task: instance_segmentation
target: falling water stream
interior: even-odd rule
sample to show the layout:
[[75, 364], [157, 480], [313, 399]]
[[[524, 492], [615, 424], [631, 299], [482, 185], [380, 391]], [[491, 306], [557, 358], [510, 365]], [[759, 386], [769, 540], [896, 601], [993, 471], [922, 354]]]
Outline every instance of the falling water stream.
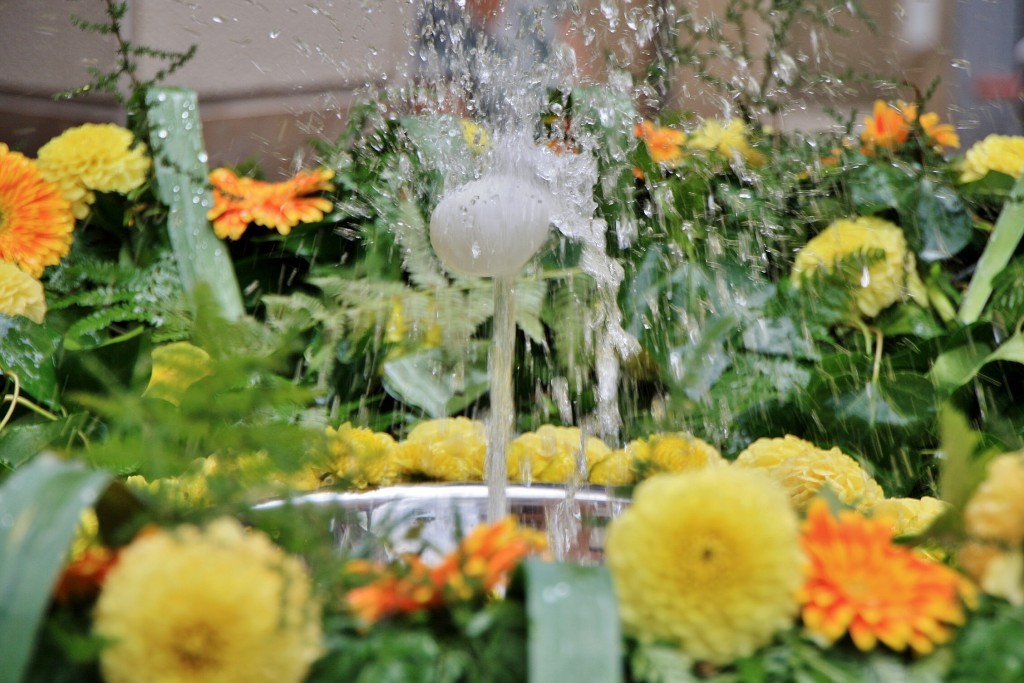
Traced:
[[511, 275], [494, 278], [494, 304], [493, 335], [489, 358], [489, 371], [491, 414], [488, 430], [487, 454], [485, 464], [485, 479], [488, 490], [487, 520], [495, 523], [509, 513], [506, 496], [507, 464], [506, 452], [513, 433], [514, 421], [513, 369], [515, 341], [515, 279]]

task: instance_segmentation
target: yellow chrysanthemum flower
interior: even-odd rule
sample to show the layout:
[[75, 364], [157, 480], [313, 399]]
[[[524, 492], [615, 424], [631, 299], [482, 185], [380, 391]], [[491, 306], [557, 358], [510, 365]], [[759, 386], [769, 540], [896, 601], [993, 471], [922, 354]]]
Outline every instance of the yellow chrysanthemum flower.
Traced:
[[765, 161], [764, 155], [750, 145], [750, 132], [748, 127], [740, 118], [732, 118], [725, 124], [716, 120], [708, 120], [690, 136], [687, 145], [690, 149], [716, 153], [728, 159], [735, 161], [742, 161], [751, 166], [761, 166]]
[[469, 119], [461, 119], [461, 124], [464, 140], [468, 148], [475, 154], [482, 154], [487, 151], [490, 144], [488, 133], [483, 127]]
[[865, 651], [873, 649], [879, 641], [896, 651], [910, 649], [925, 655], [952, 638], [952, 626], [964, 624], [966, 618], [961, 597], [973, 600], [973, 592], [964, 578], [945, 565], [929, 560], [910, 548], [892, 543], [892, 533], [887, 520], [866, 518], [854, 511], [844, 511], [834, 518], [826, 502], [819, 498], [810, 506], [803, 536], [804, 549], [809, 560], [808, 577], [801, 593], [803, 622], [808, 632], [824, 644], [830, 645], [848, 632], [858, 649]]
[[74, 220], [69, 202], [64, 198], [56, 185], [44, 179], [35, 163], [21, 153], [10, 151], [6, 144], [0, 143], [0, 262], [15, 264], [33, 277], [40, 278], [45, 267], [57, 264], [70, 250]]
[[654, 476], [638, 485], [631, 506], [609, 526], [605, 558], [612, 574], [625, 628], [637, 637], [671, 641], [696, 660], [722, 664], [750, 654], [770, 641], [775, 633], [790, 626], [798, 610], [797, 593], [802, 581], [802, 558], [799, 545], [798, 520], [784, 493], [762, 472], [731, 467], [716, 468]]
[[858, 462], [837, 447], [826, 450], [793, 435], [786, 435], [781, 438], [760, 438], [748, 446], [735, 460], [735, 465], [739, 467], [764, 469], [787, 493], [795, 509], [803, 509], [826, 486], [845, 503], [870, 509], [884, 498], [883, 490]]
[[312, 663], [323, 652], [320, 607], [313, 596], [311, 583], [301, 561], [284, 553], [264, 533], [246, 530], [232, 518], [219, 518], [203, 528], [187, 526], [144, 533], [121, 552], [118, 562], [108, 575], [94, 612], [94, 631], [109, 644], [100, 653], [101, 672], [108, 683], [216, 681], [222, 683], [297, 683], [304, 679]]
[[981, 179], [990, 171], [1002, 173], [1017, 179], [1024, 170], [1024, 136], [989, 135], [968, 149], [962, 162], [961, 182], [968, 182]]
[[793, 285], [801, 286], [801, 276], [817, 270], [832, 271], [840, 261], [858, 255], [881, 249], [883, 257], [854, 275], [857, 279], [852, 292], [857, 309], [865, 316], [872, 317], [908, 295], [922, 305], [927, 305], [927, 293], [917, 273], [914, 254], [909, 250], [902, 230], [891, 222], [875, 217], [860, 217], [837, 220], [808, 242], [797, 255], [792, 270]]
[[873, 518], [886, 519], [890, 524], [894, 537], [918, 535], [924, 531], [939, 517], [949, 509], [949, 505], [945, 502], [933, 497], [925, 496], [921, 498], [887, 498], [880, 501], [870, 508], [870, 512]]
[[604, 458], [595, 462], [591, 467], [589, 473], [589, 482], [594, 485], [605, 486], [623, 486], [633, 484], [636, 478], [636, 474], [632, 466], [634, 460], [625, 449], [616, 449]]
[[0, 262], [0, 312], [9, 316], [23, 316], [38, 324], [43, 322], [47, 310], [44, 291], [41, 282], [26, 272], [11, 263]]
[[973, 494], [964, 509], [964, 528], [970, 540], [959, 550], [957, 557], [959, 562], [987, 593], [1001, 597], [1016, 605], [1024, 604], [1024, 450], [1001, 455], [991, 460], [987, 466], [986, 477]]
[[357, 488], [388, 485], [396, 481], [400, 473], [400, 468], [395, 452], [397, 444], [390, 434], [378, 432], [362, 427], [355, 427], [346, 422], [336, 429], [327, 427], [327, 444], [330, 460], [330, 474], [337, 479]]
[[601, 439], [589, 435], [584, 442], [582, 431], [575, 427], [543, 425], [535, 431], [522, 434], [510, 443], [507, 452], [507, 467], [509, 478], [514, 481], [560, 483], [571, 481], [582, 465], [588, 471], [591, 464], [610, 456], [612, 451]]
[[722, 465], [726, 463], [717, 449], [700, 439], [686, 433], [664, 433], [651, 435], [646, 438], [634, 440], [625, 447], [632, 459], [634, 469], [643, 476], [664, 472], [675, 472]]
[[41, 146], [37, 155], [39, 169], [45, 179], [58, 185], [65, 198], [71, 203], [74, 216], [80, 220], [88, 214], [89, 207], [95, 200], [95, 192], [111, 192], [126, 194], [141, 186], [147, 179], [151, 164], [145, 145], [141, 143], [134, 145], [133, 133], [113, 123], [101, 124], [88, 123], [68, 130]]
[[483, 423], [463, 417], [431, 419], [418, 424], [398, 446], [396, 457], [404, 471], [420, 473], [430, 479], [451, 482], [482, 481], [486, 449], [486, 435]]

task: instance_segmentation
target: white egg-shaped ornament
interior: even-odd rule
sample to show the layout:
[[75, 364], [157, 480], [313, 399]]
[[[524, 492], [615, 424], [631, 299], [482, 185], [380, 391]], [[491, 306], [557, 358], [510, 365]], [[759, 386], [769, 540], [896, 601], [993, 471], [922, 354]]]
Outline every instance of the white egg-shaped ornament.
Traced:
[[517, 275], [548, 239], [554, 198], [545, 186], [526, 177], [496, 172], [466, 184], [443, 196], [431, 215], [430, 224], [430, 240], [436, 254], [447, 269], [458, 274], [492, 277], [508, 277]]

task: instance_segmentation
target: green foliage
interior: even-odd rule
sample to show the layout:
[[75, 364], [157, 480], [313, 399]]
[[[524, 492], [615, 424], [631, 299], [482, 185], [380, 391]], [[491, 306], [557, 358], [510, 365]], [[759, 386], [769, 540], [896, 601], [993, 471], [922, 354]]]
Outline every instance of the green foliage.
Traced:
[[0, 612], [0, 632], [5, 633], [0, 648], [4, 665], [0, 670], [0, 680], [4, 683], [20, 683], [30, 659], [37, 631], [49, 602], [52, 588], [83, 511], [97, 499], [110, 482], [110, 474], [90, 470], [77, 463], [68, 463], [49, 457], [35, 460], [0, 483], [0, 519], [6, 520], [0, 527], [0, 602], [4, 607]]

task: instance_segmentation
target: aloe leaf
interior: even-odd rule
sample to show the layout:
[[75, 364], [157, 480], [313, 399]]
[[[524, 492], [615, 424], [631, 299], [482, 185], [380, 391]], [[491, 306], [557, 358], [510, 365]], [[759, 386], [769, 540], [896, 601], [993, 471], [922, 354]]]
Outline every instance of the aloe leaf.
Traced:
[[606, 567], [546, 562], [533, 558], [525, 563], [528, 616], [529, 620], [528, 661], [530, 683], [564, 683], [568, 681], [586, 681], [590, 683], [621, 683], [623, 679], [623, 654], [618, 612], [610, 575]]
[[0, 487], [0, 635], [0, 683], [19, 683], [23, 678], [36, 636], [62, 563], [71, 544], [83, 510], [92, 505], [109, 485], [111, 478], [107, 472], [88, 470], [82, 465], [44, 455], [37, 458], [11, 475]]
[[1015, 183], [1005, 203], [986, 246], [977, 264], [975, 272], [963, 297], [958, 316], [965, 325], [977, 321], [993, 290], [993, 280], [1008, 264], [1024, 234], [1024, 173]]
[[147, 92], [146, 98], [159, 198], [169, 209], [167, 230], [185, 290], [194, 312], [198, 309], [202, 290], [206, 291], [220, 317], [232, 321], [241, 319], [246, 312], [228, 249], [214, 234], [206, 215], [213, 202], [207, 182], [208, 173], [196, 93], [185, 88], [155, 87]]

